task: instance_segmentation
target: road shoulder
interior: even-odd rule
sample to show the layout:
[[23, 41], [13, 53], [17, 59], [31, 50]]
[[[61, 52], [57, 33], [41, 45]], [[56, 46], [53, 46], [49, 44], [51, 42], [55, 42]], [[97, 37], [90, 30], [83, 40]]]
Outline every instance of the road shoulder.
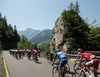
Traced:
[[6, 77], [9, 77], [9, 75], [6, 63], [4, 56], [4, 52], [3, 55], [3, 61], [6, 74]]

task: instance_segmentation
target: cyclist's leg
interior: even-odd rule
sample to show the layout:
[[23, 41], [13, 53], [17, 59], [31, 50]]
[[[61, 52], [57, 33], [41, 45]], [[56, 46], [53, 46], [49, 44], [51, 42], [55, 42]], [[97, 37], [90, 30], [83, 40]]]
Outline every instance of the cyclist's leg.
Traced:
[[[95, 60], [92, 60], [86, 63], [87, 68], [86, 68], [89, 74], [92, 75], [96, 75], [94, 74], [98, 71], [91, 70], [90, 67], [97, 68], [98, 68], [98, 65]], [[93, 74], [93, 72], [94, 72], [94, 73]]]
[[97, 74], [99, 66], [99, 60], [97, 59], [93, 59], [93, 66], [94, 70], [93, 70], [95, 74], [96, 77], [97, 77]]
[[60, 62], [60, 73], [61, 77], [63, 77], [64, 73], [64, 70], [62, 69], [65, 64], [66, 64], [67, 60], [66, 59], [62, 59]]
[[50, 60], [52, 63], [53, 58], [53, 54], [51, 52], [50, 56]]
[[93, 60], [86, 62], [86, 64], [85, 64], [88, 68], [92, 66], [93, 66]]

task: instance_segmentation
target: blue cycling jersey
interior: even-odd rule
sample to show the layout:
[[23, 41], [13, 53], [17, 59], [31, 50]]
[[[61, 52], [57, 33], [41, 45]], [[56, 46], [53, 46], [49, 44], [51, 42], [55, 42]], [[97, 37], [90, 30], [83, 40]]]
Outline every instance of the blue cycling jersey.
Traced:
[[59, 60], [63, 59], [67, 59], [67, 57], [65, 53], [61, 52], [56, 52], [54, 56], [54, 57], [58, 57], [57, 56], [61, 59]]

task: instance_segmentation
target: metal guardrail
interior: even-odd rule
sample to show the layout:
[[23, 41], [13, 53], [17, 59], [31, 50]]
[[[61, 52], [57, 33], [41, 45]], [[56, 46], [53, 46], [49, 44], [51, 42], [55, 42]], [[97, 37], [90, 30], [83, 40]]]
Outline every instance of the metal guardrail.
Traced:
[[[65, 54], [69, 57], [67, 58], [76, 58], [78, 56], [75, 54]], [[45, 56], [45, 52], [44, 52], [39, 53], [44, 55], [42, 56]], [[100, 56], [95, 56], [99, 59], [100, 59]]]
[[[73, 54], [65, 54], [69, 57], [77, 57], [77, 55]], [[95, 56], [99, 59], [100, 59], [100, 56]]]

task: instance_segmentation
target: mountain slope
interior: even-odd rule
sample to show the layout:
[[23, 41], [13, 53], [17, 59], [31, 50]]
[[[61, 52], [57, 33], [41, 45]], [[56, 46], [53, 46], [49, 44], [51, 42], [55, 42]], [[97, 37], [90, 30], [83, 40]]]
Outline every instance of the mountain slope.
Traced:
[[42, 31], [29, 41], [33, 42], [31, 43], [39, 43], [43, 41], [46, 41], [51, 39], [52, 30], [48, 29], [46, 29]]
[[20, 36], [24, 35], [30, 40], [31, 39], [39, 33], [42, 31], [40, 30], [35, 30], [31, 28], [28, 28], [24, 31], [18, 31], [18, 33]]

